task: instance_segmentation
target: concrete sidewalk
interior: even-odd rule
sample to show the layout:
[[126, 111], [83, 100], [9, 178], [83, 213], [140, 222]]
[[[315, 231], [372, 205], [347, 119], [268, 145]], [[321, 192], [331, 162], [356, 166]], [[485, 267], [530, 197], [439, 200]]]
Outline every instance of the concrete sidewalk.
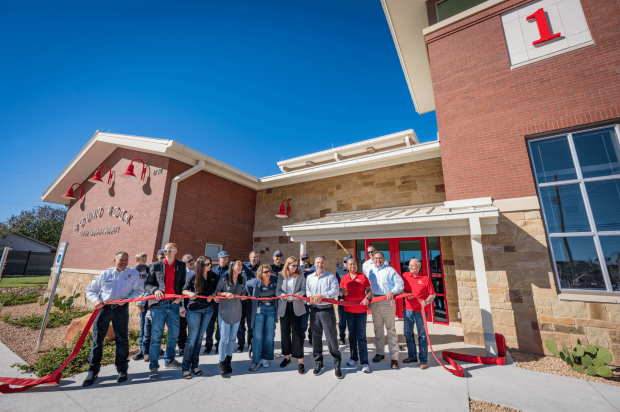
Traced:
[[[180, 370], [160, 370], [160, 380], [153, 382], [148, 380], [148, 363], [131, 361], [129, 380], [121, 385], [116, 383], [116, 371], [114, 366], [103, 367], [95, 384], [89, 388], [81, 388], [85, 373], [63, 380], [58, 387], [40, 387], [23, 393], [0, 395], [0, 411], [147, 411], [187, 410], [192, 407], [252, 411], [307, 411], [384, 410], [388, 408], [428, 407], [434, 411], [469, 411], [469, 398], [491, 402], [525, 411], [617, 411], [620, 404], [620, 388], [521, 369], [514, 366], [509, 358], [507, 367], [461, 364], [466, 370], [466, 378], [458, 378], [442, 369], [431, 355], [428, 369], [422, 372], [416, 364], [409, 365], [401, 364], [401, 370], [390, 370], [389, 361], [371, 364], [371, 374], [362, 373], [360, 367], [343, 367], [344, 379], [338, 381], [334, 375], [332, 358], [326, 354], [324, 372], [316, 378], [312, 373], [313, 365], [310, 346], [305, 344], [306, 375], [300, 376], [294, 363], [283, 369], [278, 366], [282, 359], [278, 341], [276, 345], [276, 358], [268, 369], [261, 368], [255, 373], [248, 371], [250, 363], [247, 352], [233, 355], [233, 373], [231, 379], [222, 379], [219, 375], [218, 359], [214, 354], [201, 356], [202, 377], [194, 377], [189, 381], [182, 379]], [[430, 333], [435, 350], [449, 350], [481, 355], [481, 348], [467, 348], [463, 343], [461, 329], [452, 327], [432, 325]], [[22, 360], [0, 343], [0, 376], [28, 377], [9, 365]], [[344, 362], [349, 358], [349, 344], [341, 346]], [[369, 357], [374, 356], [374, 344], [369, 344]], [[400, 361], [407, 356], [406, 351], [400, 351]]]

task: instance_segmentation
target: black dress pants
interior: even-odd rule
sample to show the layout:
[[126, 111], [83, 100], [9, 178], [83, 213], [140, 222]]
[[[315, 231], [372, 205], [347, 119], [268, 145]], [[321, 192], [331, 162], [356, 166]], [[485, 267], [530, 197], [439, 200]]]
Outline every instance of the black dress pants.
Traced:
[[129, 318], [128, 304], [121, 305], [111, 304], [103, 307], [94, 322], [92, 330], [92, 337], [93, 341], [88, 361], [90, 372], [99, 373], [103, 350], [103, 344], [111, 321], [114, 330], [116, 346], [115, 365], [118, 372], [127, 371], [129, 360], [128, 324]]
[[246, 344], [245, 334], [247, 329], [247, 342], [250, 343], [252, 342], [253, 334], [251, 326], [252, 300], [242, 301], [242, 315], [240, 323], [237, 334], [237, 339], [238, 347], [242, 347]]
[[286, 304], [286, 309], [285, 316], [280, 318], [281, 326], [281, 338], [282, 354], [285, 356], [290, 355], [295, 358], [301, 359], [304, 357], [303, 344], [303, 333], [301, 324], [302, 316], [296, 316], [293, 307], [293, 303], [286, 301], [278, 304]]
[[313, 356], [315, 363], [323, 365], [323, 348], [322, 339], [324, 331], [328, 348], [330, 353], [334, 359], [334, 365], [340, 366], [341, 362], [341, 354], [339, 350], [337, 324], [335, 313], [332, 305], [324, 307], [314, 306], [311, 312], [311, 324], [313, 347]]

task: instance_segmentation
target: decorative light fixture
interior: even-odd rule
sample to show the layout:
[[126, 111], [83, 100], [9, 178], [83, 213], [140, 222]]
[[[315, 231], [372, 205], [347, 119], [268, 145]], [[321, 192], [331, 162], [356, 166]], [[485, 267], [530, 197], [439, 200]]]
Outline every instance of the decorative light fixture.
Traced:
[[134, 167], [133, 162], [135, 161], [139, 161], [142, 163], [143, 167], [140, 179], [142, 181], [146, 172], [146, 168], [145, 163], [140, 159], [136, 158], [134, 159], [133, 159], [125, 172], [123, 172], [122, 176], [126, 178], [133, 179], [138, 179], [136, 175], [134, 173]]
[[78, 185], [81, 187], [80, 200], [84, 192], [84, 190], [82, 185], [78, 183], [75, 183], [71, 185], [66, 194], [62, 195], [62, 197], [70, 199], [76, 199], [75, 195], [74, 197], [73, 187], [74, 185]]
[[108, 168], [110, 172], [109, 173], [108, 181], [107, 184], [110, 184], [111, 179], [114, 173], [109, 166], [103, 165], [98, 168], [93, 177], [88, 180], [93, 183], [100, 184], [104, 183], [101, 177], [101, 168]]
[[[286, 199], [285, 198], [282, 202], [279, 213], [275, 215], [278, 218], [288, 218], [291, 210], [290, 204], [288, 200]], [[287, 203], [287, 208], [285, 209], [284, 201], [285, 202]]]

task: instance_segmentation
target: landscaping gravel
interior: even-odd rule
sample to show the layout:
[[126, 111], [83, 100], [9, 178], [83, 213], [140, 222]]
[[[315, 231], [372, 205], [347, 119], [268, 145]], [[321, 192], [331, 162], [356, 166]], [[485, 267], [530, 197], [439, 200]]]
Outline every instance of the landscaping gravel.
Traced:
[[12, 288], [6, 287], [4, 288], [0, 287], [0, 295], [6, 293], [11, 292], [19, 296], [22, 296], [30, 294], [35, 292], [41, 294], [42, 296], [46, 289], [46, 286], [42, 286], [40, 287], [24, 287]]
[[521, 412], [521, 411], [510, 407], [502, 406], [488, 402], [474, 400], [470, 399], [470, 411], [473, 412]]
[[[68, 345], [72, 343], [64, 340], [64, 337], [69, 325], [53, 328], [46, 328], [44, 337], [39, 354], [34, 352], [40, 331], [24, 327], [13, 326], [2, 321], [1, 318], [5, 316], [8, 312], [11, 312], [11, 319], [16, 319], [22, 316], [27, 316], [33, 314], [37, 314], [41, 315], [45, 313], [46, 305], [41, 306], [37, 303], [28, 304], [8, 307], [4, 307], [0, 313], [0, 341], [4, 344], [12, 351], [22, 358], [26, 363], [31, 364], [39, 358], [45, 350], [63, 345]], [[129, 328], [139, 330], [139, 319], [130, 318]], [[130, 356], [138, 352], [139, 347], [132, 347], [130, 350]], [[53, 306], [52, 311], [58, 311]]]
[[530, 370], [552, 374], [574, 378], [615, 386], [620, 386], [620, 368], [610, 366], [614, 375], [610, 378], [604, 378], [597, 376], [592, 376], [575, 372], [569, 367], [567, 363], [556, 357], [546, 356], [514, 351], [509, 352], [517, 367]]

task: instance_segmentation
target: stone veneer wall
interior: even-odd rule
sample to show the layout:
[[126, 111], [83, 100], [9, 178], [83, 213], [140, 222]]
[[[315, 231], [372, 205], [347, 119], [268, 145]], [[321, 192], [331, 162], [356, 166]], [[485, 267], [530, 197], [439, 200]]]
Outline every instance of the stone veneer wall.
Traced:
[[[482, 240], [495, 332], [503, 334], [510, 348], [529, 352], [550, 354], [543, 345], [545, 340], [552, 339], [559, 344], [563, 342], [571, 349], [579, 338], [582, 344], [590, 343], [604, 347], [612, 353], [616, 365], [620, 364], [620, 305], [569, 301], [559, 301], [542, 219], [539, 211], [500, 213], [498, 234], [483, 236]], [[470, 237], [452, 237], [452, 248], [454, 255], [459, 305], [462, 315], [462, 323], [466, 344], [484, 345]]]
[[[279, 249], [284, 255], [284, 260], [289, 256], [299, 256], [300, 248], [299, 242], [293, 242], [282, 232], [278, 235], [272, 234], [282, 230], [283, 225], [321, 218], [330, 213], [412, 205], [419, 204], [445, 202], [445, 194], [441, 158], [434, 158], [421, 161], [285, 186], [257, 192], [255, 232], [273, 232], [268, 236], [254, 237], [254, 249], [260, 252], [261, 261], [271, 263], [273, 252]], [[456, 287], [456, 278], [451, 248], [451, 238], [441, 238], [450, 324], [458, 323], [458, 301]], [[346, 253], [336, 242], [332, 241], [306, 242], [306, 252], [313, 258], [318, 254], [325, 255], [327, 262], [327, 270], [333, 272]], [[289, 219], [278, 219], [275, 215], [283, 199], [288, 199], [291, 205], [291, 213]], [[349, 253], [355, 253], [355, 240], [348, 239], [339, 241]]]

